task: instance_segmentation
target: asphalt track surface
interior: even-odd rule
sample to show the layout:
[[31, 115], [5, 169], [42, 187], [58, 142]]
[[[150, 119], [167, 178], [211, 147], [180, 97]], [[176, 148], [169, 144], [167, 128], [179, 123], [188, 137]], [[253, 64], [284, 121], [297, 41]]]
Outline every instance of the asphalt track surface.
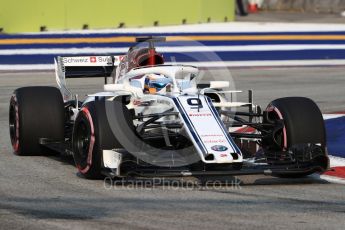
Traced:
[[[203, 186], [191, 185], [198, 180], [189, 177], [182, 182], [177, 179], [167, 181], [151, 180], [137, 180], [136, 185], [128, 181], [124, 186], [96, 181], [86, 180], [80, 176], [70, 160], [54, 156], [43, 156], [21, 157], [12, 154], [8, 131], [8, 102], [13, 89], [23, 86], [34, 85], [55, 85], [53, 73], [0, 73], [0, 229], [342, 229], [345, 225], [345, 185], [327, 183], [322, 180], [310, 177], [303, 179], [280, 179], [262, 176], [243, 176], [234, 178], [206, 178], [212, 182]], [[252, 88], [255, 92], [255, 100], [264, 107], [271, 99], [284, 96], [307, 96], [313, 98], [324, 112], [345, 110], [345, 68], [337, 68], [243, 69], [232, 70], [232, 74], [238, 90]], [[70, 80], [71, 89], [81, 95], [101, 90], [102, 79], [92, 79], [82, 80]], [[224, 184], [220, 187], [217, 180], [221, 180]], [[145, 188], [140, 184], [147, 184]]]

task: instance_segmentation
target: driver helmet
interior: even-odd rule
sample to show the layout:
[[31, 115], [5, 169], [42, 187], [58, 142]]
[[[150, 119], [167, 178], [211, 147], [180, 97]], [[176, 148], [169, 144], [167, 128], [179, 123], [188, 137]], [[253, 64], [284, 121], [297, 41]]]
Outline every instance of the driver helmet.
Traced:
[[162, 75], [156, 74], [149, 74], [145, 77], [144, 84], [144, 93], [154, 94], [156, 93], [160, 93], [171, 92], [171, 87], [172, 83], [171, 79], [166, 77]]

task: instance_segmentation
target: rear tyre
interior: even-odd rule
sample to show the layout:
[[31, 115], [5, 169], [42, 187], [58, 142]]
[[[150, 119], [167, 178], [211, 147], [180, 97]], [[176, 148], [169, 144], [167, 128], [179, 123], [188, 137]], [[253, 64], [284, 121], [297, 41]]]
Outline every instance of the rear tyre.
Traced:
[[[308, 98], [300, 97], [287, 97], [274, 100], [268, 106], [266, 110], [270, 119], [275, 120], [284, 120], [284, 127], [281, 133], [277, 134], [281, 136], [275, 139], [280, 140], [281, 148], [280, 150], [285, 150], [295, 145], [310, 143], [319, 145], [321, 148], [322, 155], [312, 160], [311, 164], [315, 167], [319, 167], [323, 170], [328, 169], [328, 159], [326, 149], [326, 133], [322, 114], [315, 102]], [[289, 174], [281, 174], [275, 175], [281, 177], [302, 177], [314, 173], [312, 172]]]
[[10, 100], [9, 115], [9, 123], [10, 137], [14, 152], [18, 155], [33, 155], [42, 154], [44, 151], [39, 143], [40, 138], [44, 138], [53, 139], [57, 141], [64, 141], [64, 106], [62, 96], [60, 92], [57, 88], [53, 87], [39, 86], [41, 87], [25, 87], [16, 89]]

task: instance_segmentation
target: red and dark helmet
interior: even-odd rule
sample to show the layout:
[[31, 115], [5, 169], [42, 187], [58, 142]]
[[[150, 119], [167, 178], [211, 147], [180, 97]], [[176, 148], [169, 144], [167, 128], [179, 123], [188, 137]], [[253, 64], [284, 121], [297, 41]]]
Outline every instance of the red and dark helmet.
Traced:
[[138, 47], [134, 47], [129, 50], [128, 55], [128, 71], [131, 69], [144, 66], [155, 65], [159, 65], [164, 64], [164, 59], [162, 55], [154, 50], [149, 49], [151, 48]]

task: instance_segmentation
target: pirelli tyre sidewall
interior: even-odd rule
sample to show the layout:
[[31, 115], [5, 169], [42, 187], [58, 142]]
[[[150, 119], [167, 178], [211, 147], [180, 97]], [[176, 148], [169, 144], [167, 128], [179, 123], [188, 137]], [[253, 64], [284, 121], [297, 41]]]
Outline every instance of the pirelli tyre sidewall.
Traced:
[[[273, 113], [276, 118], [284, 121], [284, 126], [282, 131], [281, 146], [283, 151], [294, 145], [308, 143], [320, 145], [324, 154], [324, 157], [315, 163], [325, 169], [328, 167], [328, 160], [326, 146], [326, 134], [324, 122], [321, 112], [315, 102], [308, 98], [300, 97], [288, 97], [277, 99], [271, 102], [266, 109], [269, 113]], [[298, 174], [294, 175], [290, 175], [289, 177], [297, 177], [304, 176], [307, 174]], [[277, 175], [281, 177], [285, 175]]]
[[65, 117], [64, 112], [64, 106], [62, 96], [59, 90], [56, 87], [41, 86], [37, 87], [25, 87], [15, 90], [10, 100], [9, 113], [9, 125], [10, 137], [14, 153], [18, 155], [38, 155], [48, 152], [39, 144], [40, 138], [54, 139], [52, 140], [63, 142], [64, 140], [64, 121]]
[[98, 119], [96, 111], [96, 107], [94, 102], [90, 102], [82, 108], [79, 112], [74, 125], [72, 140], [73, 156], [78, 171], [88, 179], [96, 179], [101, 177], [101, 154], [102, 154], [100, 146], [98, 124]]
[[[92, 101], [84, 105], [79, 112], [74, 125], [72, 139], [72, 147], [75, 164], [79, 172], [88, 179], [99, 179], [103, 177], [101, 173], [103, 164], [102, 154], [103, 150], [117, 149], [122, 147], [115, 137], [109, 125], [106, 113], [104, 97], [96, 101]], [[122, 106], [120, 103], [110, 102], [114, 106]]]

